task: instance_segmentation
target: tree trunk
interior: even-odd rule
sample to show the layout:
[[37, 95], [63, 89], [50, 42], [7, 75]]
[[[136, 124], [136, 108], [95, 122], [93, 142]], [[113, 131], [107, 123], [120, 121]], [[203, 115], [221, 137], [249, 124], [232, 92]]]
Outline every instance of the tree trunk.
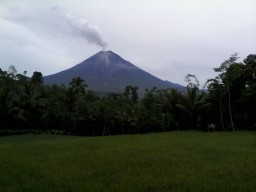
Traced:
[[229, 86], [227, 86], [228, 88], [228, 92], [229, 106], [229, 110], [231, 125], [233, 133], [235, 129], [234, 127], [232, 114], [231, 103], [231, 98]]
[[222, 106], [221, 102], [222, 104], [221, 95], [220, 93], [220, 104], [219, 102], [220, 112], [220, 113], [221, 122], [222, 126], [224, 132], [225, 130], [223, 119], [222, 108]]
[[176, 121], [175, 124], [178, 132], [180, 130], [179, 126], [179, 122]]
[[106, 132], [107, 122], [107, 120], [104, 125], [103, 132], [103, 136], [105, 136]]

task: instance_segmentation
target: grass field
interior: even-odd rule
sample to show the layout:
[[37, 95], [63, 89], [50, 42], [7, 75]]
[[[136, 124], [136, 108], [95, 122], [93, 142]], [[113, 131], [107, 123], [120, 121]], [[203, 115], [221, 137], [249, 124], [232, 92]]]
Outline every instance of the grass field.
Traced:
[[216, 191], [256, 191], [256, 132], [209, 133], [189, 131], [187, 132], [176, 132], [142, 135], [115, 136], [103, 137], [86, 137], [39, 135], [28, 135], [0, 137], [0, 192], [7, 192], [35, 192], [48, 191], [56, 192], [117, 191], [193, 191], [197, 192]]

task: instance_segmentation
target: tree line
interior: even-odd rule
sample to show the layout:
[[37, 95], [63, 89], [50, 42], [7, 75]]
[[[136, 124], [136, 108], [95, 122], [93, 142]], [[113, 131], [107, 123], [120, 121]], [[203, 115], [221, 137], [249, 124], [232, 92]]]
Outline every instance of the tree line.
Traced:
[[185, 79], [188, 84], [185, 91], [179, 91], [175, 89], [167, 89], [163, 90], [157, 88], [147, 89], [142, 97], [138, 97], [138, 87], [131, 86], [127, 86], [122, 93], [110, 93], [103, 96], [98, 96], [92, 91], [88, 89], [85, 81], [79, 77], [74, 77], [68, 86], [62, 85], [56, 85], [49, 86], [43, 84], [43, 76], [41, 72], [34, 72], [31, 78], [26, 77], [26, 71], [21, 74], [17, 73], [16, 69], [11, 65], [7, 72], [0, 69], [0, 120], [1, 124], [0, 135], [4, 135], [14, 133], [21, 133], [33, 130], [35, 132], [46, 132], [62, 134], [85, 135], [109, 135], [143, 133], [190, 129], [206, 131], [214, 130], [221, 131], [250, 130], [256, 130], [256, 54], [251, 54], [242, 62], [238, 62], [238, 54], [234, 54], [218, 67], [214, 69], [217, 74], [216, 77], [208, 79], [201, 89], [199, 83], [195, 75], [188, 74]]

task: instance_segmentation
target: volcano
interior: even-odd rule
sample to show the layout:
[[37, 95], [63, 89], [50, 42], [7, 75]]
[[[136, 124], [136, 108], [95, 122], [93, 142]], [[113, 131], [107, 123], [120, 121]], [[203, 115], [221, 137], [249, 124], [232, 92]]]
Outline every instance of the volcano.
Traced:
[[183, 86], [168, 81], [164, 81], [156, 77], [137, 67], [131, 63], [125, 60], [121, 57], [115, 53], [111, 51], [101, 51], [82, 62], [73, 67], [55, 74], [44, 77], [44, 83], [48, 85], [57, 84], [63, 84], [67, 85], [74, 77], [80, 77], [84, 80], [90, 90], [97, 92], [102, 92], [106, 93], [115, 92], [119, 93], [124, 91], [125, 87], [129, 85], [138, 87], [140, 91], [144, 91], [146, 88], [149, 89], [156, 87], [160, 89], [174, 88], [179, 90], [184, 88]]

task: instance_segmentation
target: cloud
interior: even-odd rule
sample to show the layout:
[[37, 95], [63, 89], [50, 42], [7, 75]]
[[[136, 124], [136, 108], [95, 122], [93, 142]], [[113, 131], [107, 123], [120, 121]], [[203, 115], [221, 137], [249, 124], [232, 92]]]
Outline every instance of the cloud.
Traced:
[[184, 84], [184, 76], [188, 73], [193, 73], [203, 82], [206, 78], [213, 77], [212, 68], [216, 67], [233, 53], [237, 51], [242, 59], [256, 50], [255, 23], [256, 13], [254, 9], [256, 5], [256, 0], [247, 0], [242, 2], [238, 0], [216, 1], [209, 0], [205, 1], [201, 0], [177, 0], [169, 1], [165, 0], [153, 1], [140, 0], [136, 1], [97, 0], [93, 1], [85, 0], [78, 0], [74, 1], [68, 0], [35, 1], [27, 0], [0, 0], [0, 59], [1, 67], [7, 69], [10, 65], [14, 64], [18, 71], [40, 71], [44, 74], [52, 74], [68, 68], [77, 64], [99, 51], [99, 47], [103, 47], [107, 44], [101, 29], [102, 29], [108, 40], [108, 48], [139, 67], [162, 79]]
[[[99, 46], [105, 48], [107, 44], [106, 43], [103, 34], [97, 26], [91, 24], [83, 18], [79, 18], [64, 11], [56, 6], [33, 4], [24, 4], [14, 1], [17, 3], [7, 3], [0, 5], [0, 25], [2, 26], [0, 30], [0, 38], [1, 42], [0, 47], [0, 61], [2, 69], [7, 70], [10, 65], [15, 65], [18, 71], [19, 72], [28, 71], [28, 75], [31, 75], [33, 71], [40, 71], [45, 75], [55, 73], [78, 63], [85, 58], [84, 54], [90, 55], [96, 52]], [[88, 43], [96, 45], [96, 46], [89, 45]]]
[[30, 30], [34, 34], [48, 39], [67, 38], [73, 37], [74, 38], [81, 37], [87, 40], [88, 43], [92, 43], [101, 47], [105, 49], [107, 45], [103, 33], [98, 26], [90, 24], [87, 20], [83, 18], [79, 18], [70, 13], [68, 14], [66, 13], [56, 6], [50, 8], [36, 9], [25, 9], [18, 7], [13, 6], [9, 8], [2, 18], [8, 21], [22, 25]]

